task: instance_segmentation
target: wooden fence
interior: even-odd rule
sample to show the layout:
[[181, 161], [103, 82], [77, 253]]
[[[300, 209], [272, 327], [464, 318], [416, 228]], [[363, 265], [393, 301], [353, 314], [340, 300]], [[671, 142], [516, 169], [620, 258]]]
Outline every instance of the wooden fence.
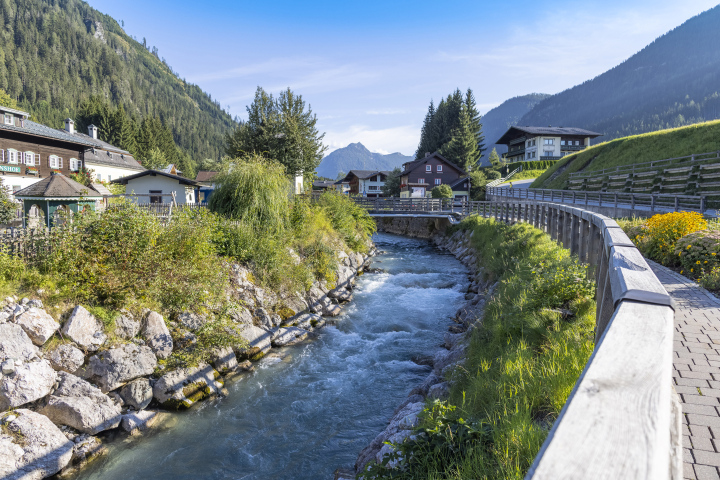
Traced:
[[623, 173], [632, 173], [646, 171], [650, 171], [655, 169], [681, 165], [685, 166], [708, 162], [720, 162], [720, 151], [711, 152], [665, 159], [603, 169], [601, 170], [574, 172], [569, 174], [570, 179], [588, 178]]

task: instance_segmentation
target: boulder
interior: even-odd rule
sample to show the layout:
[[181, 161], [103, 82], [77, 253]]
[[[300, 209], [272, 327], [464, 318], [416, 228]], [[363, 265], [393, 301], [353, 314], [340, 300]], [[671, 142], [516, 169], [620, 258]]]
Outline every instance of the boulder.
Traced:
[[332, 303], [325, 293], [321, 289], [316, 282], [306, 294], [307, 298], [308, 307], [312, 313], [322, 313], [325, 307], [329, 307]]
[[87, 377], [99, 386], [104, 393], [115, 389], [136, 378], [152, 374], [157, 366], [157, 359], [150, 347], [131, 344], [125, 344], [104, 351], [90, 358], [87, 370]]
[[272, 339], [272, 346], [279, 347], [293, 345], [302, 341], [308, 337], [309, 332], [300, 328], [295, 327], [279, 328], [277, 332]]
[[138, 431], [143, 431], [149, 428], [158, 416], [158, 411], [148, 410], [142, 410], [144, 411], [133, 412], [123, 415], [121, 425], [124, 430], [131, 433]]
[[343, 287], [331, 291], [328, 295], [329, 297], [334, 298], [340, 302], [347, 302], [351, 301], [353, 296], [352, 291], [351, 291]]
[[124, 339], [132, 339], [139, 333], [140, 327], [140, 323], [134, 320], [134, 318], [132, 314], [126, 310], [122, 310], [120, 315], [117, 316], [115, 320], [116, 324], [115, 333], [120, 337]]
[[77, 472], [84, 466], [96, 457], [107, 453], [107, 449], [102, 443], [99, 438], [89, 435], [83, 434], [77, 436], [74, 440], [73, 454], [72, 456], [71, 463], [72, 467], [70, 469], [63, 471], [61, 475], [64, 477], [68, 474]]
[[305, 330], [310, 330], [316, 326], [322, 319], [321, 315], [310, 313], [305, 313], [295, 316], [289, 324], [289, 325], [294, 326], [301, 328]]
[[60, 324], [57, 322], [48, 314], [43, 310], [33, 307], [26, 311], [16, 318], [16, 323], [21, 326], [31, 339], [35, 345], [41, 346], [60, 328]]
[[37, 308], [41, 309], [44, 308], [42, 301], [38, 299], [33, 299], [28, 302], [27, 306], [31, 308]]
[[138, 378], [122, 387], [119, 391], [119, 395], [125, 405], [131, 406], [138, 411], [145, 409], [152, 400], [153, 396], [152, 388], [150, 382], [147, 378]]
[[31, 359], [37, 355], [39, 351], [38, 347], [34, 345], [32, 341], [20, 325], [10, 323], [0, 324], [0, 362], [9, 358], [27, 361]]
[[48, 399], [46, 405], [40, 409], [40, 413], [45, 415], [58, 425], [67, 425], [81, 432], [94, 435], [102, 431], [117, 427], [121, 420], [121, 407], [99, 389], [81, 378], [65, 372], [59, 372], [60, 382], [58, 387]]
[[55, 370], [68, 372], [69, 373], [74, 373], [84, 364], [85, 356], [83, 352], [71, 344], [63, 344], [50, 351], [46, 356]]
[[0, 381], [0, 411], [7, 410], [8, 408], [17, 407], [42, 398], [49, 394], [55, 384], [57, 376], [55, 371], [47, 360], [41, 360], [35, 362], [23, 363], [15, 368], [14, 372], [8, 375], [3, 375]]
[[211, 353], [211, 362], [216, 370], [223, 374], [235, 369], [238, 365], [237, 359], [233, 350], [232, 347], [222, 347], [214, 349]]
[[173, 340], [162, 316], [155, 312], [149, 312], [142, 327], [142, 334], [146, 340], [148, 345], [159, 359], [165, 359], [171, 355], [173, 348]]
[[95, 351], [106, 341], [107, 337], [103, 332], [102, 324], [89, 312], [83, 307], [78, 305], [74, 309], [69, 318], [62, 328], [62, 333], [81, 347], [87, 351]]
[[197, 367], [175, 370], [164, 375], [156, 381], [153, 387], [153, 394], [155, 399], [166, 408], [177, 409], [188, 408], [197, 402], [212, 395], [219, 394], [223, 384], [217, 381], [219, 373], [207, 364], [201, 364]]
[[230, 312], [230, 316], [232, 320], [240, 324], [245, 324], [249, 325], [253, 323], [253, 319], [252, 315], [249, 310], [243, 307], [240, 307]]
[[345, 288], [351, 285], [356, 273], [352, 268], [341, 265], [336, 269], [337, 276], [336, 288]]
[[271, 349], [271, 339], [272, 335], [269, 331], [253, 325], [245, 325], [240, 331], [240, 336], [248, 343], [247, 347], [237, 349], [236, 353], [243, 358], [257, 359], [261, 357]]
[[208, 319], [203, 315], [196, 314], [191, 312], [186, 312], [179, 315], [178, 318], [179, 322], [187, 329], [191, 331], [195, 331], [198, 330], [208, 322]]
[[333, 317], [338, 316], [341, 312], [342, 310], [340, 306], [336, 304], [331, 304], [324, 307], [322, 313], [325, 316], [329, 316]]
[[[12, 421], [7, 422], [0, 434], [0, 478], [7, 480], [38, 480], [53, 475], [68, 465], [72, 458], [74, 444], [46, 417], [38, 413], [25, 409], [20, 409], [0, 415], [6, 418], [15, 417]], [[6, 421], [0, 417], [0, 422]]]
[[434, 373], [443, 377], [443, 370], [447, 367], [458, 363], [464, 360], [465, 357], [466, 345], [459, 343], [452, 350], [446, 351], [441, 351], [435, 356], [434, 363]]
[[442, 382], [431, 386], [428, 390], [427, 397], [431, 399], [435, 399], [444, 400], [449, 396], [450, 392], [450, 386], [448, 382]]

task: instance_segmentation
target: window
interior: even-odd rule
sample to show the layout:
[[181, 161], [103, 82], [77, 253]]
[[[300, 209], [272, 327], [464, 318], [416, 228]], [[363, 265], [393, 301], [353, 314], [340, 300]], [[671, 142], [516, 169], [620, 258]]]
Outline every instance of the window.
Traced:
[[544, 151], [544, 156], [549, 157], [550, 157], [554, 156], [554, 151]]
[[544, 144], [547, 145], [554, 145], [554, 139], [544, 139]]
[[419, 178], [418, 181], [419, 184], [425, 184], [425, 179], [423, 178]]
[[379, 187], [377, 186], [369, 186], [368, 189], [371, 190], [378, 190]]
[[98, 182], [102, 181], [102, 176], [99, 172], [96, 177]]
[[155, 203], [157, 204], [162, 203], [162, 197], [161, 195], [155, 196], [151, 196], [154, 194], [162, 194], [162, 190], [150, 190], [149, 193], [151, 194], [150, 199], [150, 203]]
[[71, 171], [79, 171], [81, 167], [81, 161], [75, 158], [71, 158], [70, 161], [69, 167]]
[[108, 174], [107, 178], [108, 176], [108, 181], [111, 181], [112, 180], [112, 176], [109, 174]]
[[529, 140], [526, 142], [526, 146], [529, 147], [531, 146], [531, 141]]
[[13, 116], [12, 114], [7, 113], [5, 114], [4, 115], [4, 123], [7, 125], [14, 125]]
[[576, 140], [575, 143], [575, 145], [579, 146], [580, 145], [580, 141], [578, 140]]
[[442, 165], [437, 165], [436, 171], [438, 172], [436, 173], [442, 173], [443, 169]]
[[535, 146], [536, 145], [536, 141], [535, 138], [532, 142], [532, 146]]
[[441, 179], [437, 178], [435, 180], [435, 185], [440, 185], [441, 183]]
[[14, 149], [7, 149], [7, 163], [10, 164], [18, 164], [18, 152]]
[[432, 166], [430, 165], [426, 165], [426, 172], [431, 172], [432, 170]]
[[[566, 141], [565, 140], [561, 140], [561, 144], [562, 146], [566, 145]], [[572, 143], [572, 141], [569, 141], [568, 144], [571, 145]]]

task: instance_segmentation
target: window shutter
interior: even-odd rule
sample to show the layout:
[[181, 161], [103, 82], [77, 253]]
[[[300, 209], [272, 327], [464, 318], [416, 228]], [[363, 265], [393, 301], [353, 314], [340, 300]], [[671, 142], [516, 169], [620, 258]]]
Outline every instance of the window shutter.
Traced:
[[40, 166], [40, 160], [41, 162], [40, 155], [41, 154], [37, 154], [36, 156], [35, 154], [35, 165]]
[[5, 150], [1, 148], [0, 153], [2, 163], [6, 162], [5, 161]]
[[58, 168], [60, 169], [63, 168], [63, 158], [61, 157], [59, 157], [59, 164]]

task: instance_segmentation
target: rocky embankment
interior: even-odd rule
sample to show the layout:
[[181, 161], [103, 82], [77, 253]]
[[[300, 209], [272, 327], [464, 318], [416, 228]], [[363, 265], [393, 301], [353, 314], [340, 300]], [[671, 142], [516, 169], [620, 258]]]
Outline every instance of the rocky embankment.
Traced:
[[168, 369], [163, 361], [178, 351], [191, 352], [203, 327], [227, 314], [225, 309], [208, 307], [202, 313], [184, 312], [170, 319], [148, 309], [136, 315], [124, 310], [114, 320], [114, 326], [110, 329], [80, 304], [55, 319], [44, 307], [40, 299], [9, 297], [0, 303], [0, 479], [40, 479], [59, 473], [70, 473], [105, 450], [97, 434], [119, 428], [131, 434], [147, 429], [168, 409], [187, 408], [211, 395], [225, 395], [224, 378], [253, 370], [252, 362], [261, 358], [273, 348], [295, 344], [311, 337], [333, 317], [339, 314], [343, 304], [351, 300], [354, 280], [369, 263], [369, 256], [339, 252], [336, 285], [316, 281], [308, 292], [279, 295], [254, 284], [252, 272], [240, 265], [232, 265], [227, 297], [234, 307], [227, 322], [222, 327], [224, 334], [235, 340], [230, 346], [214, 348], [209, 363], [201, 362], [185, 368]]
[[335, 475], [335, 480], [350, 480], [363, 470], [368, 463], [374, 461], [379, 463], [385, 455], [393, 451], [393, 447], [384, 442], [398, 444], [408, 439], [412, 440], [416, 434], [414, 430], [419, 421], [418, 416], [424, 408], [428, 399], [444, 399], [448, 397], [453, 378], [453, 373], [457, 366], [463, 364], [471, 330], [480, 325], [486, 302], [490, 298], [495, 287], [487, 284], [483, 269], [479, 267], [476, 253], [470, 245], [471, 234], [459, 231], [449, 237], [443, 234], [437, 234], [432, 239], [435, 245], [454, 254], [469, 270], [470, 285], [465, 297], [467, 301], [457, 312], [444, 338], [442, 349], [425, 356], [416, 356], [413, 360], [418, 364], [431, 366], [432, 370], [424, 382], [410, 392], [407, 398], [395, 411], [386, 429], [381, 433], [359, 454], [353, 471], [339, 469]]

